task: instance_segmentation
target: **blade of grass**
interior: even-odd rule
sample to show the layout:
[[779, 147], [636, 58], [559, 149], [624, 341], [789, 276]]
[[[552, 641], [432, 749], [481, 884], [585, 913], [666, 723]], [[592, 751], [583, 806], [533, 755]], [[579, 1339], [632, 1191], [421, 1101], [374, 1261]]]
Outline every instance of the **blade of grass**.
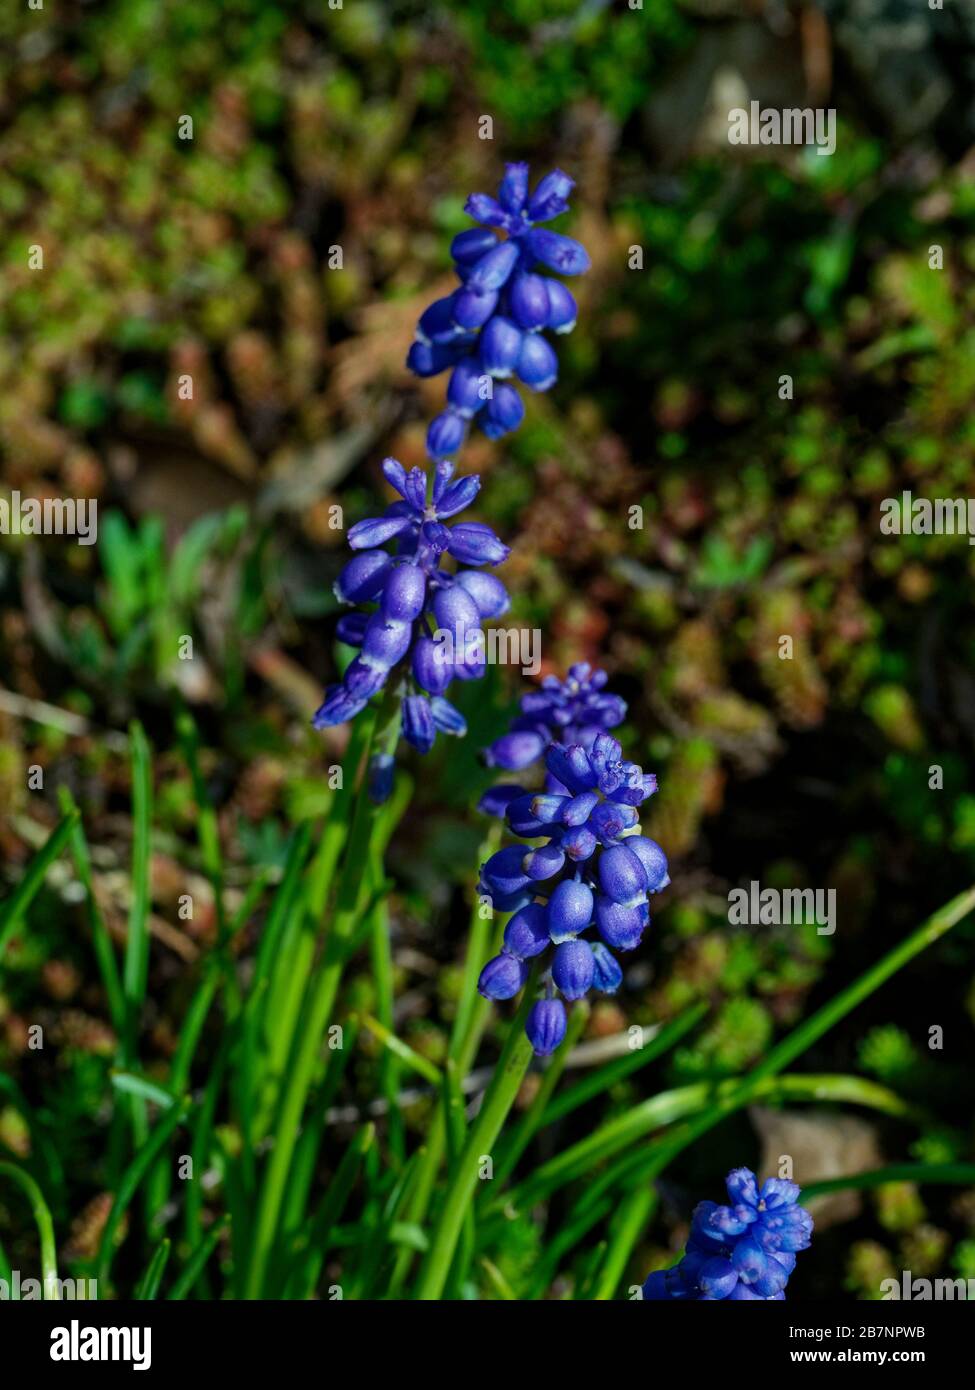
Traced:
[[30, 1153], [33, 1174], [44, 1191], [52, 1194], [50, 1204], [56, 1208], [66, 1197], [65, 1174], [57, 1143], [53, 1141], [45, 1118], [35, 1112], [24, 1094], [10, 1076], [0, 1072], [0, 1094], [4, 1094], [14, 1109], [19, 1113], [29, 1132], [31, 1147]]
[[[370, 951], [373, 981], [376, 992], [376, 1007], [379, 1025], [383, 1027], [388, 1038], [394, 1038], [394, 973], [389, 915], [386, 897], [381, 897], [371, 911]], [[394, 1045], [387, 1045], [379, 1064], [379, 1092], [387, 1104], [387, 1142], [395, 1163], [401, 1168], [405, 1157], [405, 1135], [402, 1111], [396, 1102], [399, 1085], [399, 1069], [398, 1060], [401, 1056]]]
[[590, 1100], [607, 1092], [610, 1088], [667, 1052], [704, 1017], [708, 1010], [708, 1004], [703, 1001], [689, 1007], [682, 1013], [661, 1028], [639, 1048], [596, 1069], [574, 1082], [552, 1100], [543, 1115], [540, 1127], [545, 1127], [562, 1119]]
[[850, 1189], [870, 1189], [894, 1182], [907, 1182], [919, 1185], [962, 1185], [975, 1184], [975, 1163], [957, 1163], [935, 1164], [916, 1163], [912, 1164], [894, 1164], [882, 1168], [816, 1181], [802, 1186], [802, 1201], [834, 1192]]
[[419, 1300], [438, 1300], [446, 1282], [467, 1209], [474, 1195], [482, 1156], [490, 1154], [523, 1081], [533, 1055], [533, 1049], [524, 1032], [525, 1021], [535, 1000], [536, 967], [532, 970], [517, 1012], [510, 1024], [507, 1038], [479, 1112], [469, 1131], [467, 1142], [455, 1167], [431, 1240], [430, 1249], [421, 1268], [416, 1295]]
[[485, 1255], [480, 1262], [482, 1267], [494, 1292], [500, 1301], [518, 1301], [516, 1295], [500, 1270]]
[[582, 1258], [577, 1288], [579, 1301], [589, 1301], [599, 1269], [605, 1257], [607, 1242], [602, 1240]]
[[[467, 1134], [467, 1129], [464, 1100], [457, 1063], [453, 1058], [447, 1057], [443, 1081], [442, 1103], [445, 1122], [447, 1167], [452, 1172], [460, 1160]], [[466, 1204], [461, 1230], [446, 1286], [446, 1297], [457, 1298], [467, 1270], [473, 1257], [475, 1242], [475, 1221], [474, 1202]]]
[[376, 1019], [368, 1015], [363, 1018], [364, 1025], [388, 1051], [392, 1053], [420, 1077], [439, 1089], [443, 1081], [443, 1076], [440, 1070], [426, 1058], [419, 1054]]
[[307, 1247], [310, 1253], [305, 1263], [301, 1288], [297, 1296], [301, 1298], [310, 1298], [316, 1288], [321, 1269], [328, 1251], [331, 1232], [340, 1219], [364, 1158], [372, 1146], [375, 1136], [375, 1124], [367, 1123], [359, 1129], [343, 1155], [338, 1168], [328, 1187], [326, 1195], [310, 1223], [307, 1236]]
[[[125, 1022], [120, 1036], [117, 1063], [120, 1071], [137, 1072], [139, 1026], [148, 982], [151, 839], [151, 757], [148, 742], [140, 724], [134, 720], [130, 726], [131, 788], [133, 834], [131, 872], [131, 897], [122, 975], [122, 986], [125, 1005]], [[139, 1149], [149, 1132], [145, 1105], [140, 1097], [120, 1093], [110, 1140], [111, 1168], [116, 1171], [120, 1160], [123, 1126], [127, 1121], [131, 1127], [134, 1146]], [[151, 1224], [153, 1213], [147, 1209], [147, 1219]]]
[[150, 1301], [155, 1300], [171, 1251], [171, 1242], [168, 1238], [164, 1238], [156, 1249], [144, 1274], [135, 1289], [134, 1298], [138, 1301]]
[[[620, 1167], [592, 1181], [581, 1204], [605, 1190], [609, 1173], [626, 1174], [629, 1166], [637, 1163], [641, 1155], [630, 1152], [632, 1145], [647, 1134], [707, 1110], [718, 1098], [733, 1096], [741, 1083], [735, 1078], [719, 1083], [701, 1082], [663, 1092], [619, 1114], [592, 1133], [539, 1166], [524, 1182], [495, 1200], [517, 1210], [527, 1210], [569, 1182], [584, 1177], [610, 1157], [623, 1153]], [[818, 1074], [763, 1078], [752, 1097], [766, 1101], [823, 1101], [856, 1103], [902, 1119], [922, 1120], [923, 1116], [889, 1089], [855, 1076]]]
[[[237, 1094], [247, 1146], [252, 1146], [263, 1132], [260, 1094], [269, 1072], [273, 1075], [278, 1065], [283, 1070], [285, 1053], [279, 1059], [274, 1050], [280, 1037], [286, 1036], [289, 1028], [281, 1000], [274, 997], [275, 966], [292, 955], [282, 939], [291, 922], [300, 928], [303, 913], [300, 901], [301, 881], [311, 842], [312, 826], [307, 822], [295, 834], [289, 843], [282, 879], [275, 892], [258, 950], [250, 989], [243, 1013], [240, 1077]], [[270, 1058], [265, 1057], [260, 1044], [260, 1032], [266, 1020], [276, 1020], [276, 1031], [267, 1024]], [[286, 979], [283, 969], [279, 978]]]
[[129, 729], [132, 764], [132, 806], [133, 828], [132, 865], [132, 890], [123, 973], [123, 988], [126, 1006], [126, 1021], [124, 1049], [126, 1067], [131, 1067], [136, 1059], [138, 1025], [147, 987], [149, 938], [151, 827], [151, 763], [149, 746], [141, 725], [134, 721]]
[[[336, 796], [334, 792], [316, 854], [309, 873], [307, 884], [307, 903], [312, 916], [318, 921], [323, 913], [330, 894], [341, 853], [347, 837], [355, 802], [353, 797], [346, 795]], [[342, 788], [357, 788], [366, 770], [365, 759], [373, 741], [376, 717], [370, 710], [353, 722], [349, 743], [342, 764]]]
[[357, 1016], [351, 1015], [343, 1025], [343, 1045], [327, 1068], [324, 1080], [309, 1106], [302, 1132], [297, 1145], [290, 1178], [282, 1227], [289, 1236], [300, 1229], [304, 1223], [307, 1206], [325, 1125], [327, 1111], [333, 1103], [349, 1060], [354, 1055], [360, 1024]]
[[175, 721], [176, 736], [190, 773], [196, 807], [196, 821], [197, 835], [204, 873], [213, 888], [217, 927], [217, 943], [222, 945], [227, 929], [224, 908], [224, 866], [216, 811], [208, 794], [199, 763], [199, 734], [196, 724], [187, 708], [183, 706], [178, 711]]
[[[499, 950], [508, 913], [497, 917], [483, 916], [480, 896], [474, 893], [468, 930], [468, 946], [459, 1001], [447, 1054], [457, 1060], [461, 1076], [466, 1076], [472, 1065], [490, 1014], [490, 1002], [479, 995], [476, 987], [480, 972], [489, 955]], [[408, 1223], [421, 1227], [426, 1219], [445, 1148], [444, 1112], [439, 1106], [432, 1119], [407, 1215]], [[414, 1250], [404, 1245], [397, 1255], [391, 1280], [390, 1296], [396, 1298], [401, 1294], [414, 1259]], [[478, 863], [483, 862], [497, 849], [501, 839], [500, 825], [493, 823], [480, 848]]]
[[186, 1097], [164, 1112], [134, 1156], [121, 1178], [103, 1231], [98, 1258], [98, 1278], [107, 1285], [114, 1253], [116, 1233], [123, 1216], [155, 1159], [187, 1114], [191, 1102]]
[[19, 1187], [29, 1202], [38, 1232], [40, 1246], [43, 1298], [52, 1302], [60, 1299], [55, 1235], [51, 1213], [40, 1187], [30, 1175], [16, 1164], [0, 1161], [0, 1178], [8, 1178]]
[[[284, 1194], [302, 1112], [316, 1072], [320, 1046], [329, 1024], [345, 964], [347, 944], [355, 929], [361, 898], [368, 892], [370, 866], [380, 846], [372, 844], [375, 832], [390, 821], [389, 811], [370, 803], [364, 778], [357, 791], [347, 855], [338, 886], [333, 922], [295, 1039], [287, 1077], [275, 1123], [275, 1142], [270, 1154], [258, 1203], [245, 1294], [252, 1299], [260, 1296], [277, 1229]], [[388, 691], [380, 716], [374, 746], [381, 748], [398, 734], [401, 704], [393, 691]]]
[[532, 1281], [526, 1296], [526, 1302], [540, 1299], [553, 1282], [567, 1253], [614, 1210], [616, 1203], [610, 1196], [603, 1196], [599, 1202], [593, 1204], [584, 1212], [573, 1211], [569, 1219], [546, 1244], [541, 1257], [532, 1275]]
[[10, 939], [21, 924], [49, 869], [67, 844], [78, 821], [78, 811], [72, 811], [63, 816], [44, 845], [33, 857], [25, 873], [11, 894], [0, 907], [0, 959], [2, 959]]
[[[261, 1073], [267, 1080], [255, 1132], [263, 1138], [280, 1097], [281, 1087], [295, 1044], [295, 1033], [303, 1004], [307, 1008], [316, 950], [319, 944], [321, 911], [317, 909], [317, 864], [313, 864], [309, 882], [314, 882], [314, 895], [310, 887], [305, 903], [296, 910], [275, 962], [263, 1015], [265, 1021], [263, 1046], [269, 1060], [260, 1057]], [[374, 852], [362, 877], [361, 889], [356, 904], [356, 916], [362, 915], [362, 934], [372, 931], [371, 913], [376, 909], [378, 891], [385, 891], [380, 868], [388, 841], [409, 799], [410, 782], [401, 776], [389, 801], [375, 812], [375, 825], [371, 845]], [[349, 955], [362, 944], [356, 931], [351, 929], [335, 961], [339, 975]]]
[[229, 924], [228, 933], [231, 937], [235, 936], [251, 918], [266, 890], [271, 879], [271, 872], [266, 866], [257, 870]]
[[613, 1226], [606, 1253], [591, 1295], [592, 1301], [603, 1301], [611, 1298], [624, 1274], [632, 1250], [650, 1221], [658, 1202], [656, 1189], [650, 1184], [632, 1189], [625, 1197]]
[[[469, 923], [464, 971], [449, 1046], [449, 1054], [457, 1059], [471, 1029], [474, 1011], [480, 999], [477, 990], [477, 982], [482, 968], [487, 959], [494, 932], [494, 917], [488, 912], [484, 912], [479, 894], [475, 890]], [[500, 846], [502, 835], [500, 822], [493, 822], [479, 849], [478, 864], [485, 862]]]
[[[419, 1154], [414, 1153], [400, 1173], [394, 1175], [393, 1186], [364, 1245], [350, 1287], [349, 1298], [360, 1301], [376, 1297], [384, 1262], [391, 1257], [392, 1234], [398, 1223], [398, 1218], [415, 1176]], [[379, 1166], [380, 1155], [375, 1151], [368, 1156]]]
[[229, 1218], [225, 1216], [215, 1222], [204, 1238], [188, 1257], [184, 1268], [173, 1284], [167, 1296], [167, 1301], [181, 1301], [185, 1299], [201, 1276], [229, 1222]]
[[95, 895], [89, 848], [80, 814], [69, 789], [63, 786], [59, 791], [59, 800], [63, 815], [75, 814], [78, 818], [70, 833], [70, 847], [77, 875], [85, 891], [93, 948], [108, 1003], [109, 1015], [117, 1035], [121, 1035], [125, 1025], [125, 999], [113, 945]]
[[110, 1076], [112, 1087], [125, 1094], [137, 1096], [166, 1110], [175, 1103], [175, 1097], [173, 1093], [139, 1075], [127, 1072], [113, 1071]]
[[[219, 1045], [202, 1095], [191, 1120], [189, 1149], [194, 1180], [187, 1185], [184, 1201], [184, 1238], [187, 1249], [195, 1249], [204, 1238], [202, 1219], [205, 1192], [203, 1179], [214, 1148], [220, 1153], [220, 1145], [216, 1144], [214, 1131], [216, 1111], [228, 1068], [233, 1038], [226, 1032]], [[240, 1182], [230, 1180], [225, 1185], [227, 1202], [232, 1214], [231, 1239], [234, 1252], [233, 1269], [242, 1264], [246, 1238], [246, 1210], [238, 1195]], [[205, 1270], [200, 1277], [207, 1297]]]
[[[189, 1085], [192, 1066], [198, 1044], [221, 982], [233, 968], [234, 960], [230, 947], [233, 938], [248, 919], [263, 891], [268, 876], [263, 870], [249, 887], [242, 903], [227, 927], [223, 946], [219, 946], [206, 958], [202, 977], [184, 1015], [176, 1052], [170, 1066], [168, 1097], [183, 1093]], [[149, 1181], [151, 1193], [147, 1206], [157, 1213], [165, 1206], [170, 1193], [172, 1170], [161, 1154]], [[243, 1151], [245, 1163], [251, 1151], [245, 1146]]]

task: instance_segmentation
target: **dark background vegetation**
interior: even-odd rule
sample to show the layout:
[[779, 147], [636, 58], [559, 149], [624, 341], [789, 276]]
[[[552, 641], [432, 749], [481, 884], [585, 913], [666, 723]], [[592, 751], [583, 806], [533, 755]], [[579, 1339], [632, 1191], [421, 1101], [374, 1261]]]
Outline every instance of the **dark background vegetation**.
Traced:
[[[196, 964], [212, 938], [212, 913], [177, 921], [179, 893], [208, 900], [195, 849], [193, 792], [173, 736], [176, 700], [188, 701], [204, 734], [206, 775], [236, 880], [279, 865], [290, 827], [326, 806], [325, 777], [348, 731], [312, 734], [308, 718], [336, 667], [331, 586], [345, 551], [328, 511], [338, 501], [349, 523], [376, 510], [385, 453], [416, 465], [445, 381], [415, 383], [402, 366], [418, 312], [449, 283], [448, 246], [470, 189], [493, 189], [506, 158], [565, 168], [579, 181], [570, 229], [593, 255], [557, 388], [532, 402], [522, 431], [497, 445], [473, 436], [461, 465], [484, 476], [477, 512], [515, 546], [505, 572], [519, 623], [543, 629], [545, 671], [598, 661], [630, 704], [625, 746], [661, 779], [648, 827], [673, 856], [672, 884], [620, 996], [593, 1009], [590, 1038], [669, 1017], [696, 994], [712, 1000], [711, 1022], [673, 1057], [574, 1118], [561, 1143], [665, 1082], [732, 1075], [763, 1055], [776, 1034], [840, 987], [975, 876], [973, 556], [964, 537], [882, 537], [878, 503], [899, 493], [968, 496], [975, 453], [975, 16], [953, 0], [939, 14], [908, 0], [833, 0], [820, 6], [740, 0], [646, 0], [642, 12], [597, 0], [273, 5], [262, 0], [64, 3], [36, 12], [6, 6], [0, 16], [0, 436], [5, 490], [99, 498], [99, 547], [0, 536], [0, 855], [7, 889], [57, 818], [57, 786], [70, 785], [84, 808], [101, 902], [115, 934], [124, 935], [129, 851], [127, 719], [143, 719], [155, 752], [154, 944], [143, 1056], [165, 1073]], [[909, 1158], [972, 1157], [973, 939], [969, 924], [920, 959], [823, 1040], [803, 1062], [811, 1070], [860, 1070], [928, 1106], [924, 1131], [870, 1117], [750, 1114], [729, 1122], [671, 1169], [638, 1262], [643, 1271], [681, 1244], [690, 1207], [734, 1165], [794, 1152], [808, 1177]], [[51, 1203], [78, 1251], [103, 1216], [101, 1104], [114, 1045], [68, 868], [51, 875], [40, 910], [8, 956], [0, 989], [0, 1063], [41, 1114], [64, 1174]], [[399, 1032], [421, 1053], [442, 1056], [483, 826], [470, 807], [485, 779], [476, 750], [501, 727], [522, 687], [516, 673], [493, 673], [488, 686], [465, 689], [472, 736], [429, 757], [391, 854]], [[825, 1212], [789, 1297], [876, 1297], [879, 1278], [896, 1271], [975, 1276], [975, 1192], [899, 1186]], [[748, 101], [838, 108], [837, 154], [729, 148], [724, 110]], [[726, 892], [749, 880], [838, 890], [838, 930], [728, 928]], [[0, 1090], [0, 1151], [28, 1160], [33, 1139]], [[367, 1048], [349, 1076], [347, 1104], [372, 1094], [375, 1060]], [[507, 1278], [537, 1258], [536, 1233], [512, 1231]], [[20, 1209], [0, 1210], [8, 1253], [33, 1240]], [[26, 1050], [26, 1026], [40, 1020], [53, 1043], [40, 1060]], [[195, 660], [174, 659], [181, 633], [194, 636]], [[28, 245], [44, 246], [44, 271], [27, 270]], [[795, 636], [795, 660], [777, 659], [780, 634]], [[194, 401], [177, 400], [176, 379], [191, 372]], [[927, 1029], [944, 1027], [945, 1050], [928, 1052]], [[494, 141], [476, 138], [480, 115], [493, 115]], [[369, 999], [366, 961], [349, 1000]], [[43, 767], [44, 790], [27, 791], [27, 768]], [[194, 140], [176, 138], [180, 115], [193, 115]], [[944, 790], [928, 789], [931, 765], [944, 767]], [[778, 398], [782, 374], [794, 377], [795, 399]]]

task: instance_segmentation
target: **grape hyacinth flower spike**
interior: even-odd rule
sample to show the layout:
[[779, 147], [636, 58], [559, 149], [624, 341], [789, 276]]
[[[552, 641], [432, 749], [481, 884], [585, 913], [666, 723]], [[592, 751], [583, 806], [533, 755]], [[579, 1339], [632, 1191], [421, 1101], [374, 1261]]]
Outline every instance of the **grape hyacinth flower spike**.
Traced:
[[786, 1283], [796, 1264], [796, 1253], [810, 1246], [814, 1220], [798, 1202], [801, 1189], [792, 1181], [770, 1177], [759, 1187], [755, 1174], [746, 1168], [732, 1170], [725, 1182], [731, 1205], [723, 1206], [706, 1200], [695, 1209], [685, 1255], [676, 1267], [650, 1274], [643, 1286], [643, 1298], [651, 1301], [784, 1300]]
[[574, 181], [559, 170], [548, 173], [529, 194], [527, 164], [508, 164], [496, 198], [479, 192], [469, 196], [464, 209], [482, 227], [460, 232], [450, 246], [460, 285], [452, 294], [431, 304], [420, 318], [406, 366], [418, 376], [430, 377], [451, 368], [446, 409], [429, 424], [426, 449], [433, 460], [454, 454], [462, 443], [470, 421], [476, 418], [486, 436], [495, 440], [519, 427], [525, 407], [511, 377], [534, 391], [545, 392], [557, 381], [558, 357], [543, 331], [569, 333], [576, 323], [576, 301], [561, 281], [540, 273], [541, 268], [563, 275], [578, 275], [591, 267], [588, 254], [578, 241], [538, 225], [565, 213]]
[[[392, 677], [399, 682], [402, 737], [424, 754], [432, 748], [437, 733], [466, 734], [466, 721], [444, 694], [452, 681], [480, 679], [485, 670], [482, 621], [503, 615], [511, 603], [503, 583], [484, 569], [504, 562], [510, 551], [487, 525], [471, 522], [446, 525], [472, 502], [481, 484], [476, 474], [453, 480], [454, 464], [441, 460], [433, 471], [432, 487], [424, 469], [405, 470], [396, 459], [386, 458], [382, 472], [400, 497], [381, 517], [362, 520], [350, 528], [347, 541], [355, 553], [335, 583], [335, 595], [345, 604], [374, 606], [342, 617], [336, 630], [340, 640], [359, 649], [340, 683], [329, 687], [312, 723], [318, 730], [355, 718]], [[392, 757], [388, 751], [380, 755], [371, 770], [373, 799], [384, 800], [392, 783]], [[441, 566], [448, 555], [461, 567], [453, 573]], [[395, 554], [384, 548], [394, 542]]]
[[[599, 732], [589, 745], [552, 743], [545, 756], [549, 779], [544, 793], [523, 792], [508, 802], [504, 817], [512, 833], [536, 844], [517, 843], [499, 850], [482, 866], [479, 890], [490, 896], [494, 907], [513, 914], [506, 925], [501, 953], [486, 964], [477, 985], [482, 995], [492, 999], [511, 999], [527, 981], [529, 961], [544, 956], [546, 996], [533, 1005], [525, 1029], [537, 1055], [548, 1055], [560, 1045], [568, 1024], [563, 1000], [579, 1000], [591, 989], [614, 994], [622, 981], [622, 970], [613, 953], [636, 948], [649, 922], [649, 896], [669, 884], [666, 856], [660, 846], [641, 833], [637, 809], [656, 789], [656, 779], [622, 757], [621, 744], [607, 732]], [[596, 940], [585, 936], [594, 927]]]
[[[598, 734], [621, 724], [626, 716], [627, 704], [622, 698], [604, 690], [608, 678], [605, 671], [592, 668], [587, 662], [570, 666], [566, 680], [549, 675], [542, 681], [540, 689], [530, 691], [520, 699], [521, 713], [513, 719], [509, 730], [485, 750], [484, 759], [488, 766], [511, 772], [520, 772], [536, 764], [552, 741], [581, 745], [588, 750]], [[524, 788], [514, 783], [502, 783], [486, 791], [478, 807], [487, 814], [503, 814], [508, 801], [524, 792]]]

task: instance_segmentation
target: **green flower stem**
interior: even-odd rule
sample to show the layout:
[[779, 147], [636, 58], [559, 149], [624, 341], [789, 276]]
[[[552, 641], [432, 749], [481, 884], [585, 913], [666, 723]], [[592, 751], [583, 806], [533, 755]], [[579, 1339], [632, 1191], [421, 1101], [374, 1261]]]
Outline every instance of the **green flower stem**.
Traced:
[[544, 1112], [561, 1077], [573, 1048], [584, 1030], [590, 1014], [589, 1004], [583, 1000], [576, 1004], [570, 1012], [565, 1038], [543, 1072], [541, 1084], [531, 1104], [515, 1128], [500, 1160], [495, 1167], [494, 1180], [500, 1187], [507, 1181], [534, 1134], [541, 1125]]
[[533, 1049], [524, 1032], [524, 1026], [535, 999], [536, 966], [527, 982], [519, 1008], [511, 1023], [505, 1044], [477, 1116], [471, 1127], [445, 1198], [427, 1256], [421, 1269], [416, 1295], [418, 1300], [436, 1300], [441, 1296], [469, 1206], [475, 1192], [481, 1158], [491, 1152], [521, 1086], [533, 1055]]
[[42, 1276], [43, 1299], [55, 1301], [60, 1299], [55, 1235], [51, 1213], [40, 1187], [30, 1175], [17, 1165], [9, 1162], [0, 1162], [0, 1178], [7, 1177], [20, 1187], [30, 1204], [39, 1235]]
[[275, 1239], [290, 1166], [307, 1097], [315, 1076], [322, 1040], [328, 1027], [358, 916], [359, 897], [370, 878], [373, 833], [380, 819], [380, 809], [368, 801], [368, 763], [373, 753], [394, 749], [399, 732], [400, 704], [395, 692], [387, 690], [357, 795], [345, 864], [338, 886], [334, 917], [303, 1019], [299, 1024], [274, 1129], [274, 1141], [259, 1199], [244, 1294], [248, 1298], [260, 1298]]
[[[680, 1152], [731, 1114], [757, 1097], [766, 1081], [801, 1054], [908, 962], [947, 933], [975, 909], [975, 886], [956, 897], [937, 911], [918, 928], [773, 1048], [761, 1063], [723, 1099], [671, 1133], [651, 1143], [635, 1176], [636, 1182], [651, 1183]], [[627, 1259], [635, 1241], [635, 1236], [625, 1251]]]

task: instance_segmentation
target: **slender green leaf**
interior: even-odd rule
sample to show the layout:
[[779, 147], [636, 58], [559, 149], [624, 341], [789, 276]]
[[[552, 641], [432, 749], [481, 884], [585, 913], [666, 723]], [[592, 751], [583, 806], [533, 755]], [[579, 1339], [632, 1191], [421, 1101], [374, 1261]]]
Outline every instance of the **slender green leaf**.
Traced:
[[881, 1168], [818, 1181], [804, 1185], [802, 1189], [802, 1200], [806, 1201], [815, 1197], [849, 1189], [870, 1189], [890, 1183], [908, 1182], [918, 1185], [964, 1185], [975, 1184], [975, 1163], [956, 1163], [934, 1164], [915, 1163], [911, 1164], [896, 1164]]
[[69, 789], [63, 786], [59, 791], [59, 801], [64, 815], [74, 814], [78, 817], [70, 833], [70, 845], [77, 875], [85, 891], [94, 952], [105, 990], [111, 1019], [116, 1032], [121, 1035], [125, 1026], [125, 1000], [114, 947], [96, 898], [88, 844], [77, 806]]
[[171, 1252], [171, 1242], [168, 1238], [164, 1238], [157, 1247], [143, 1275], [135, 1289], [134, 1298], [138, 1301], [150, 1301], [155, 1300]]
[[59, 856], [70, 838], [79, 818], [77, 811], [71, 811], [62, 817], [44, 845], [33, 857], [25, 873], [10, 896], [0, 906], [0, 959], [2, 959], [10, 939], [22, 922], [27, 911], [40, 888], [50, 867]]
[[533, 1136], [542, 1125], [544, 1114], [571, 1054], [588, 1021], [590, 1009], [585, 1001], [580, 1001], [573, 1009], [569, 1017], [565, 1039], [544, 1070], [539, 1088], [530, 1106], [517, 1125], [502, 1150], [501, 1160], [495, 1166], [494, 1181], [499, 1188], [503, 1187]]
[[535, 986], [538, 971], [535, 966], [525, 987], [519, 1009], [510, 1024], [507, 1038], [479, 1112], [469, 1131], [468, 1140], [456, 1165], [431, 1240], [431, 1246], [420, 1272], [416, 1297], [421, 1300], [439, 1300], [449, 1274], [454, 1252], [464, 1224], [465, 1213], [474, 1195], [482, 1156], [490, 1154], [523, 1081], [533, 1055], [533, 1049], [524, 1032], [525, 1021], [535, 1000]]
[[215, 1222], [201, 1242], [190, 1254], [182, 1271], [173, 1284], [167, 1296], [169, 1301], [183, 1301], [195, 1284], [209, 1261], [220, 1239], [227, 1227], [229, 1218], [223, 1217]]
[[439, 1089], [443, 1079], [441, 1072], [434, 1064], [413, 1049], [377, 1020], [368, 1015], [363, 1018], [364, 1026], [392, 1053], [420, 1077]]
[[123, 974], [123, 988], [126, 1006], [126, 1025], [124, 1043], [124, 1056], [126, 1064], [131, 1067], [136, 1058], [139, 1021], [145, 997], [148, 974], [151, 832], [151, 762], [149, 746], [141, 725], [134, 721], [129, 730], [132, 762], [132, 807], [133, 829], [132, 864], [132, 891]]
[[116, 1235], [123, 1216], [145, 1176], [171, 1136], [187, 1114], [190, 1103], [188, 1098], [180, 1101], [164, 1112], [123, 1173], [111, 1207], [101, 1239], [98, 1261], [98, 1277], [107, 1284], [115, 1248]]
[[359, 1129], [343, 1155], [337, 1171], [329, 1184], [325, 1198], [312, 1219], [307, 1234], [307, 1248], [310, 1254], [304, 1265], [303, 1284], [298, 1297], [309, 1298], [314, 1291], [324, 1259], [328, 1251], [330, 1237], [334, 1227], [340, 1219], [364, 1158], [372, 1146], [375, 1136], [375, 1126], [369, 1122]]
[[16, 1164], [0, 1161], [0, 1179], [7, 1178], [18, 1185], [30, 1204], [39, 1235], [41, 1262], [43, 1299], [55, 1301], [60, 1300], [56, 1245], [52, 1216], [42, 1190], [33, 1178]]
[[114, 1089], [127, 1094], [137, 1096], [166, 1110], [175, 1103], [175, 1097], [173, 1093], [137, 1074], [121, 1071], [112, 1071], [110, 1079]]

